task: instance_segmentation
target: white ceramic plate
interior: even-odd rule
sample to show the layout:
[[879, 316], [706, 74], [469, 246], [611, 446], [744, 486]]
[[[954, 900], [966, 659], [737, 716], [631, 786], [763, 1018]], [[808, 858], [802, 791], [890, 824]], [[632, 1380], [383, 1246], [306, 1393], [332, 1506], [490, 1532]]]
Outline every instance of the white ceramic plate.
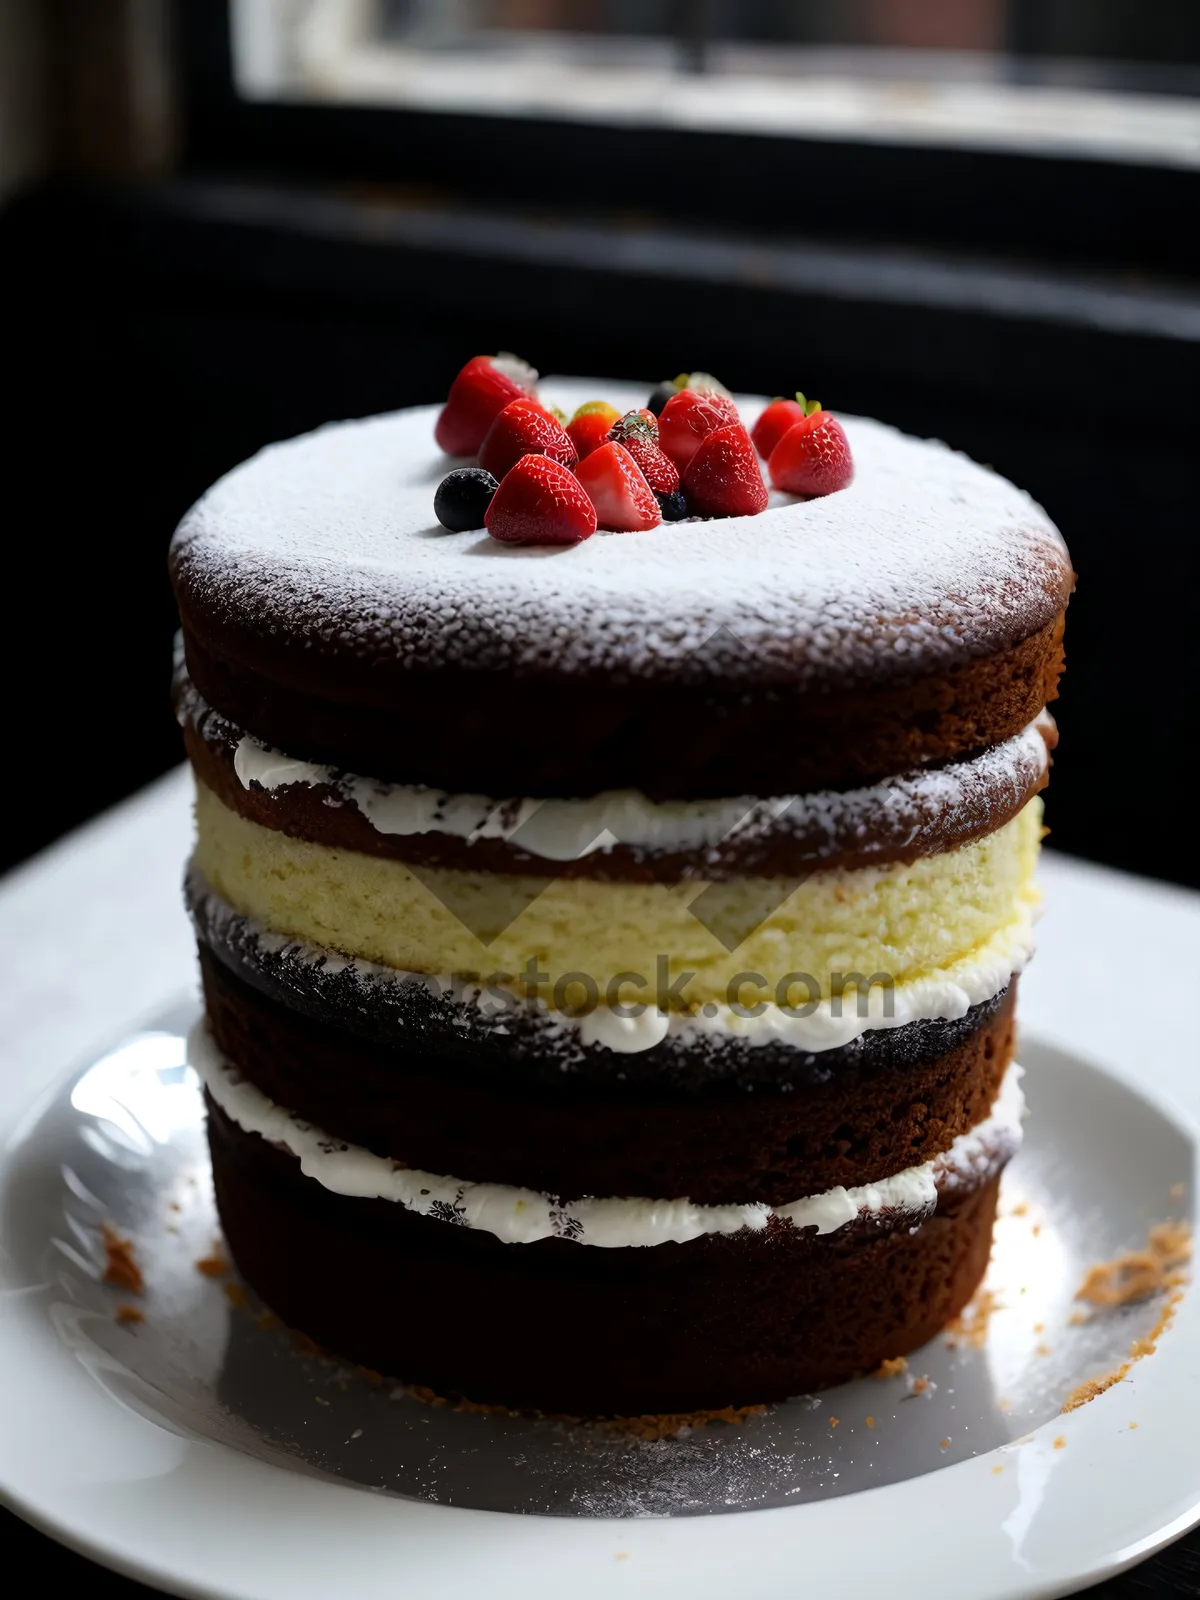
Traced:
[[[1190, 1296], [1157, 1350], [1103, 1397], [1064, 1417], [1058, 1406], [1075, 1382], [1109, 1368], [1152, 1323], [1148, 1306], [1072, 1326], [1073, 1293], [1086, 1264], [1141, 1241], [1150, 1220], [1188, 1209], [1172, 1188], [1194, 1193], [1195, 1137], [1186, 1120], [1062, 1049], [1023, 1042], [1032, 1114], [1026, 1146], [1009, 1172], [991, 1280], [1001, 1304], [982, 1350], [937, 1340], [910, 1363], [935, 1386], [912, 1396], [904, 1379], [868, 1380], [772, 1410], [736, 1429], [719, 1426], [655, 1444], [601, 1437], [558, 1425], [430, 1408], [328, 1363], [307, 1358], [194, 1268], [214, 1237], [196, 1090], [182, 1062], [183, 1012], [130, 1039], [51, 1092], [18, 1124], [0, 1160], [0, 1488], [19, 1513], [96, 1559], [177, 1594], [264, 1600], [380, 1599], [435, 1588], [439, 1599], [597, 1600], [607, 1595], [774, 1596], [782, 1592], [958, 1600], [1063, 1594], [1139, 1558], [1200, 1520], [1200, 1312]], [[98, 1223], [108, 1218], [133, 1235], [148, 1276], [144, 1324], [122, 1328], [113, 1315], [124, 1296], [99, 1282]]]

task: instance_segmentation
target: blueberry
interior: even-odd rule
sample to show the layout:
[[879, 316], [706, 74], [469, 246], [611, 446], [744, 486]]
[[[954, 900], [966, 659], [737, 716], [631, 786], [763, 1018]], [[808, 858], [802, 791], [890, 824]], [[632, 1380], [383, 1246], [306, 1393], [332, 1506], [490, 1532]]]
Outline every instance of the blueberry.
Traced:
[[483, 529], [485, 513], [498, 486], [497, 478], [477, 466], [453, 470], [440, 483], [435, 494], [434, 511], [438, 521], [451, 532]]
[[660, 415], [667, 402], [678, 392], [675, 384], [670, 381], [665, 381], [656, 386], [646, 403], [646, 408], [656, 416]]
[[681, 490], [669, 493], [656, 493], [655, 497], [658, 502], [663, 520], [668, 521], [677, 521], [687, 517], [689, 513], [685, 497]]

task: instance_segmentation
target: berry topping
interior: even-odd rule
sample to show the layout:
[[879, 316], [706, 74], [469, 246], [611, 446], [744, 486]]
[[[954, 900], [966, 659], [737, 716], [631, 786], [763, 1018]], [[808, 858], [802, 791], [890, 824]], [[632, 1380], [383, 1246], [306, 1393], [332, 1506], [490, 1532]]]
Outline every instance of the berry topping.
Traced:
[[622, 444], [637, 464], [654, 494], [672, 493], [679, 488], [680, 477], [678, 468], [662, 450], [657, 441], [635, 431], [622, 440], [614, 441]]
[[658, 525], [662, 519], [658, 503], [640, 468], [628, 450], [618, 443], [611, 441], [600, 447], [579, 464], [577, 477], [595, 508], [599, 526], [614, 532], [641, 531]]
[[740, 425], [740, 418], [732, 400], [721, 394], [682, 389], [668, 401], [659, 417], [659, 445], [682, 472], [697, 450], [702, 439], [714, 430], [736, 423]]
[[646, 408], [656, 416], [660, 415], [665, 405], [678, 391], [678, 386], [674, 380], [665, 380], [657, 385], [648, 398]]
[[434, 501], [435, 517], [444, 528], [457, 532], [479, 529], [485, 526], [485, 514], [498, 485], [492, 474], [478, 467], [469, 467], [453, 470], [439, 484]]
[[506, 405], [517, 399], [536, 394], [537, 371], [514, 356], [503, 354], [495, 357], [479, 355], [466, 363], [455, 379], [435, 425], [435, 440], [442, 450], [453, 456], [471, 456], [477, 453], [493, 420]]
[[523, 396], [504, 407], [492, 423], [479, 449], [478, 464], [500, 480], [525, 454], [538, 453], [546, 455], [571, 468], [579, 458], [576, 447], [557, 419], [536, 400]]
[[655, 497], [658, 502], [663, 520], [667, 522], [681, 520], [691, 514], [683, 492], [678, 490], [670, 493], [655, 491]]
[[606, 439], [612, 426], [618, 421], [620, 415], [615, 408], [606, 402], [597, 400], [580, 406], [566, 426], [566, 430], [576, 449], [580, 460], [584, 459]]
[[590, 537], [597, 527], [596, 511], [585, 491], [568, 468], [547, 455], [529, 454], [521, 458], [504, 477], [486, 510], [485, 525], [491, 536], [504, 543], [527, 545], [572, 545]]
[[776, 398], [764, 409], [751, 432], [751, 437], [760, 456], [765, 460], [769, 458], [777, 443], [790, 428], [810, 415], [820, 410], [819, 402], [806, 401], [804, 394], [798, 393], [794, 399]]
[[709, 433], [701, 442], [683, 474], [683, 488], [692, 514], [710, 517], [729, 517], [759, 514], [768, 508], [768, 492], [749, 433], [740, 423], [723, 426]]
[[854, 469], [849, 443], [841, 424], [832, 416], [818, 408], [796, 423], [780, 439], [769, 456], [768, 469], [773, 486], [785, 492], [808, 497], [823, 496], [846, 488], [853, 479]]

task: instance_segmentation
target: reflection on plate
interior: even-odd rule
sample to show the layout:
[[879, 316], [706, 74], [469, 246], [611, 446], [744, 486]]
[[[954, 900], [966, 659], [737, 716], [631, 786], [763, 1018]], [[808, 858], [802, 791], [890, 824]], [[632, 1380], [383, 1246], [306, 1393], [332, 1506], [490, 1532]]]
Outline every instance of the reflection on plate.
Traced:
[[[197, 1270], [217, 1242], [199, 1091], [184, 1058], [185, 1015], [110, 1052], [44, 1104], [18, 1135], [3, 1194], [5, 1286], [49, 1284], [39, 1301], [56, 1333], [100, 1386], [136, 1412], [185, 1437], [213, 1440], [286, 1469], [414, 1499], [487, 1509], [577, 1516], [674, 1516], [799, 1504], [916, 1477], [1015, 1441], [1055, 1416], [1077, 1383], [1119, 1364], [1157, 1319], [1158, 1307], [1148, 1302], [1078, 1320], [1075, 1292], [1090, 1264], [1141, 1243], [1152, 1220], [1184, 1210], [1179, 1194], [1192, 1195], [1193, 1146], [1187, 1135], [1149, 1103], [1078, 1059], [1025, 1041], [1022, 1054], [1031, 1113], [1025, 1145], [1006, 1175], [992, 1264], [982, 1297], [987, 1337], [942, 1336], [910, 1358], [906, 1374], [868, 1378], [772, 1407], [737, 1426], [717, 1424], [659, 1441], [558, 1422], [428, 1404], [406, 1391], [309, 1352], [244, 1295], [234, 1279]], [[146, 1285], [137, 1300], [102, 1281], [104, 1222], [132, 1238]], [[120, 1321], [119, 1308], [132, 1302], [143, 1320]]]

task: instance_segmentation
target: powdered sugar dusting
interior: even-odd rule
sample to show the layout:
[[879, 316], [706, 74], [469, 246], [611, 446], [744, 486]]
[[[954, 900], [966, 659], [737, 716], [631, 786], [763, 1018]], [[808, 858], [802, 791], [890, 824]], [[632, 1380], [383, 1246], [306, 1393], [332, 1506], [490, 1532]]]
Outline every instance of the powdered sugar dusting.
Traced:
[[[335, 424], [261, 452], [219, 481], [186, 516], [173, 543], [173, 567], [188, 609], [231, 642], [275, 631], [283, 648], [316, 660], [329, 653], [400, 670], [458, 665], [522, 674], [546, 669], [631, 676], [755, 677], [798, 683], [887, 681], [1009, 646], [1051, 621], [1069, 593], [1070, 565], [1062, 540], [1037, 504], [1006, 480], [937, 443], [918, 441], [872, 420], [844, 418], [857, 466], [851, 488], [806, 504], [779, 495], [761, 516], [674, 524], [642, 534], [600, 534], [574, 548], [503, 547], [482, 532], [446, 533], [432, 517], [433, 492], [449, 464], [431, 440], [436, 407], [421, 407], [362, 421]], [[603, 381], [550, 380], [543, 385], [544, 400], [569, 411], [585, 399], [607, 397], [622, 410], [645, 401], [642, 388]], [[752, 423], [762, 402], [746, 401], [743, 418]]]

